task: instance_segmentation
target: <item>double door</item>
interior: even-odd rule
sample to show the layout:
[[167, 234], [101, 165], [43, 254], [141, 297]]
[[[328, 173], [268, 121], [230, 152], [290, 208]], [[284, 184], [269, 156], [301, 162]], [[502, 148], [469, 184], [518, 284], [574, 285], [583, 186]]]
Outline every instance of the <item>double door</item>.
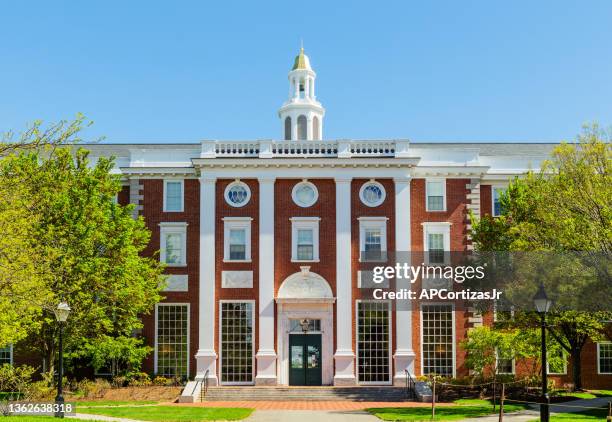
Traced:
[[289, 385], [302, 386], [315, 386], [322, 385], [321, 344], [321, 334], [289, 334]]

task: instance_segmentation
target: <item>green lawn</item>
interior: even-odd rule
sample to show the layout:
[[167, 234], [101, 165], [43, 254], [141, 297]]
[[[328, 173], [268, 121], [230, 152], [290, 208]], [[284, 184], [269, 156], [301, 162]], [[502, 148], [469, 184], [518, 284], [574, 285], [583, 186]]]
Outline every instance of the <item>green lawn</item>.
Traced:
[[[3, 421], [24, 422], [57, 422], [58, 419], [51, 416], [10, 416], [6, 417], [0, 416], [0, 421], [5, 422]], [[87, 420], [70, 418], [65, 420], [80, 422], [85, 422]]]
[[76, 401], [68, 400], [67, 401], [75, 404], [80, 410], [83, 406], [90, 407], [97, 407], [106, 406], [104, 407], [113, 406], [122, 406], [129, 405], [133, 406], [146, 405], [157, 404], [157, 401], [137, 400], [126, 401], [106, 400], [80, 401]]
[[[495, 413], [493, 410], [492, 404], [489, 400], [469, 399], [461, 399], [454, 402], [452, 406], [444, 406], [436, 407], [436, 421], [450, 421], [487, 415]], [[392, 421], [431, 421], [431, 407], [415, 407], [413, 408], [375, 408], [367, 409], [370, 413], [383, 420]], [[506, 412], [518, 411], [524, 409], [524, 406], [513, 404], [505, 404], [504, 408]], [[498, 406], [495, 411], [498, 411]]]
[[[550, 419], [551, 422], [583, 422], [606, 421], [607, 411], [608, 410], [604, 409], [598, 410], [595, 409], [584, 412], [574, 413], [565, 413], [551, 414]], [[535, 419], [530, 422], [539, 422], [539, 419]]]
[[148, 421], [180, 422], [191, 421], [228, 420], [238, 420], [246, 418], [252, 413], [253, 409], [243, 408], [216, 408], [194, 407], [164, 406], [139, 406], [82, 408], [77, 407], [77, 413], [83, 413], [94, 414], [143, 420]]

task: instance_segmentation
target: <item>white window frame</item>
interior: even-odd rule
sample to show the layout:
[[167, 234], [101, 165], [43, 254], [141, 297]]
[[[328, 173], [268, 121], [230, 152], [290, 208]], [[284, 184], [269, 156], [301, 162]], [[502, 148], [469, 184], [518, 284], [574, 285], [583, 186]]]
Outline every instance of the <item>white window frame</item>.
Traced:
[[[294, 185], [293, 189], [291, 194], [293, 202], [297, 205], [302, 208], [307, 208], [313, 206], [317, 202], [319, 198], [319, 194], [316, 185], [309, 181], [305, 179]], [[296, 195], [299, 188], [304, 185], [309, 186], [312, 190], [313, 188], [314, 196], [313, 200], [309, 203], [300, 203]]]
[[494, 218], [495, 217], [501, 216], [501, 214], [496, 214], [495, 211], [495, 190], [502, 190], [506, 191], [508, 187], [509, 186], [503, 185], [491, 185], [491, 214]]
[[[225, 189], [224, 194], [224, 198], [227, 204], [232, 207], [236, 208], [240, 208], [246, 206], [250, 202], [251, 196], [251, 192], [250, 188], [248, 184], [238, 179], [228, 184]], [[245, 201], [241, 204], [236, 204], [229, 200], [229, 193], [232, 188], [237, 185], [245, 188], [247, 195]]]
[[[163, 212], [184, 212], [184, 179], [164, 179], [163, 200]], [[181, 196], [180, 209], [178, 210], [167, 210], [167, 183], [180, 183], [181, 192]]]
[[[446, 212], [447, 208], [447, 201], [446, 182], [446, 178], [425, 178], [425, 204], [427, 212]], [[443, 205], [442, 210], [429, 210], [429, 203], [428, 199], [429, 195], [429, 188], [428, 184], [432, 182], [441, 182], [442, 186]]]
[[612, 342], [598, 342], [597, 345], [597, 371], [598, 375], [608, 375], [612, 374], [612, 372], [602, 372], [600, 366], [601, 361], [600, 354], [600, 345], [603, 344], [611, 344], [612, 346]]
[[443, 241], [445, 256], [444, 260], [444, 264], [449, 264], [450, 258], [450, 231], [452, 223], [446, 222], [422, 222], [423, 230], [423, 246], [425, 263], [429, 265], [429, 249], [428, 238], [429, 234], [443, 234]]
[[[393, 315], [394, 313], [392, 309], [391, 302], [390, 300], [357, 299], [355, 306], [355, 340], [356, 338], [355, 347], [355, 377], [358, 385], [393, 385], [393, 368], [394, 366], [392, 348], [393, 350]], [[366, 382], [359, 381], [359, 361], [358, 363], [359, 355], [359, 303], [365, 303], [368, 302], [386, 302], [388, 309], [388, 329], [389, 337], [388, 341], [389, 351], [389, 381], [385, 382], [370, 381]]]
[[187, 306], [187, 378], [190, 378], [190, 358], [191, 354], [190, 347], [190, 326], [191, 322], [190, 317], [190, 303], [186, 302], [165, 302], [161, 303], [157, 303], [155, 306], [155, 324], [154, 347], [154, 373], [157, 374], [158, 372], [158, 308], [161, 306]]
[[[251, 262], [251, 231], [252, 217], [223, 217], [224, 225], [224, 262], [236, 263], [245, 262]], [[245, 260], [238, 260], [230, 259], [230, 229], [245, 229]]]
[[[365, 243], [366, 237], [365, 235], [366, 229], [377, 228], [381, 230], [381, 253], [383, 257], [386, 257], [387, 247], [387, 225], [388, 217], [376, 217], [358, 217], [359, 225], [359, 232], [360, 236], [359, 243], [359, 262], [363, 262], [362, 255], [365, 251]], [[385, 262], [388, 260], [384, 258], [379, 260], [367, 260], [367, 262]]]
[[14, 344], [11, 344], [8, 346], [9, 350], [9, 365], [13, 366], [14, 362], [13, 345]]
[[420, 311], [420, 342], [421, 362], [421, 366], [420, 370], [422, 375], [424, 374], [424, 369], [423, 326], [424, 326], [423, 319], [423, 307], [430, 305], [451, 305], [452, 327], [452, 377], [455, 378], [456, 376], [456, 329], [455, 310], [455, 306], [453, 303], [443, 302], [427, 302], [425, 303], [421, 303], [419, 313]]
[[[169, 267], [185, 267], [187, 260], [187, 229], [188, 223], [184, 222], [165, 222], [159, 223], [160, 229], [160, 262], [165, 263]], [[166, 263], [166, 234], [182, 234], [182, 261], [177, 264]]]
[[[257, 322], [255, 318], [256, 300], [247, 300], [236, 299], [234, 300], [219, 300], [218, 311], [219, 312], [218, 335], [219, 372], [218, 377], [220, 385], [254, 385], [256, 376], [255, 348], [256, 330]], [[252, 377], [253, 381], [249, 382], [225, 382], [221, 381], [222, 371], [222, 326], [223, 328], [222, 319], [223, 315], [222, 310], [222, 303], [251, 303], [252, 305], [251, 315], [252, 323], [252, 354], [251, 352], [252, 360]]]
[[[495, 350], [495, 358], [496, 356], [495, 363], [496, 367], [495, 368], [495, 372], [500, 375], [513, 375], [516, 373], [515, 366], [515, 361], [514, 356], [511, 360], [512, 364], [512, 368], [511, 372], [507, 373], [507, 372], [498, 372], [499, 366], [498, 364], [500, 359], [499, 355], [499, 351], [497, 347]], [[503, 360], [507, 360], [509, 359], [505, 359]]]
[[[291, 262], [320, 262], [319, 251], [319, 223], [321, 219], [318, 217], [292, 217], [290, 219], [292, 227], [292, 237], [291, 258]], [[298, 229], [311, 229], [313, 232], [313, 260], [298, 260]]]
[[562, 350], [563, 357], [564, 361], [563, 372], [553, 372], [551, 371], [549, 362], [547, 360], [547, 373], [550, 375], [555, 375], [553, 376], [562, 375], [567, 375], [567, 361], [569, 356], [565, 350]]
[[[377, 207], [384, 203], [386, 196], [386, 191], [384, 187], [381, 183], [374, 180], [375, 179], [370, 179], [370, 180], [362, 184], [359, 193], [359, 197], [362, 203], [367, 206], [372, 208]], [[363, 195], [365, 190], [369, 185], [375, 185], [381, 190], [382, 194], [381, 198], [375, 203], [370, 203], [366, 201]]]

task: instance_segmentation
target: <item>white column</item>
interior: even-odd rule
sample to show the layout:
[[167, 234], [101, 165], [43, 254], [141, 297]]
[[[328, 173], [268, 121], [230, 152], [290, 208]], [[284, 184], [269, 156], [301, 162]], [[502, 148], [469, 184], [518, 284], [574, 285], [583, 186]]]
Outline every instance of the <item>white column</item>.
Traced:
[[294, 80], [294, 89], [295, 87], [294, 94], [294, 98], [299, 98], [299, 86], [300, 84], [299, 77], [295, 77]]
[[255, 381], [257, 385], [276, 385], [277, 380], [275, 342], [274, 281], [274, 185], [275, 179], [271, 177], [259, 178], [259, 309], [258, 322], [259, 336], [259, 347], [256, 355], [257, 363], [257, 373]]
[[298, 116], [296, 114], [292, 114], [291, 117], [291, 140], [297, 140], [298, 138], [298, 127], [297, 120]]
[[305, 98], [310, 98], [310, 77], [306, 77], [305, 80]]
[[196, 355], [197, 369], [197, 379], [202, 379], [208, 370], [209, 383], [217, 385], [216, 365], [217, 357], [214, 343], [216, 303], [215, 298], [215, 215], [216, 177], [200, 177], [200, 243], [199, 248], [200, 252], [199, 317], [198, 333], [199, 343]]
[[311, 115], [310, 114], [307, 118], [307, 134], [306, 139], [308, 140], [312, 140], [314, 139], [313, 128], [313, 116]]
[[[395, 305], [396, 331], [396, 349], [394, 355], [395, 371], [394, 384], [405, 385], [406, 376], [404, 372], [407, 368], [411, 375], [415, 377], [414, 368], [414, 362], [415, 354], [412, 347], [412, 301], [406, 300], [404, 301], [396, 301]], [[401, 263], [407, 262], [410, 266], [411, 237], [410, 212], [410, 177], [395, 178], [395, 227], [396, 249], [396, 262]], [[396, 290], [411, 288], [411, 283], [406, 279], [396, 279]]]
[[352, 345], [353, 336], [352, 321], [352, 288], [351, 235], [351, 178], [336, 178], [336, 283], [337, 301], [336, 299], [337, 313], [336, 329], [337, 337], [336, 342], [337, 348], [334, 355], [335, 363], [334, 385], [351, 385], [355, 384], [354, 360], [355, 356]]
[[311, 80], [311, 97], [314, 101], [316, 99], [315, 90], [315, 79], [314, 76]]

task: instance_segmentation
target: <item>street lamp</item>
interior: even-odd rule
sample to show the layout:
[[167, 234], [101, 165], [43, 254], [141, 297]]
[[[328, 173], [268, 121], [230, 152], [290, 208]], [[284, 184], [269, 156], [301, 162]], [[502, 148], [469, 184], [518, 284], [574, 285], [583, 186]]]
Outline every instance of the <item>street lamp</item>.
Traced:
[[71, 309], [66, 302], [60, 302], [54, 312], [59, 325], [60, 330], [59, 333], [59, 363], [58, 372], [57, 395], [55, 399], [55, 402], [57, 406], [57, 410], [55, 413], [55, 417], [60, 418], [64, 418], [64, 399], [62, 395], [63, 367], [63, 337], [64, 327]]
[[542, 393], [540, 411], [540, 418], [541, 422], [549, 422], [549, 397], [547, 391], [547, 361], [546, 338], [546, 315], [552, 304], [552, 300], [549, 299], [544, 288], [543, 282], [541, 283], [537, 292], [533, 299], [535, 307], [541, 318], [541, 331], [542, 375]]

